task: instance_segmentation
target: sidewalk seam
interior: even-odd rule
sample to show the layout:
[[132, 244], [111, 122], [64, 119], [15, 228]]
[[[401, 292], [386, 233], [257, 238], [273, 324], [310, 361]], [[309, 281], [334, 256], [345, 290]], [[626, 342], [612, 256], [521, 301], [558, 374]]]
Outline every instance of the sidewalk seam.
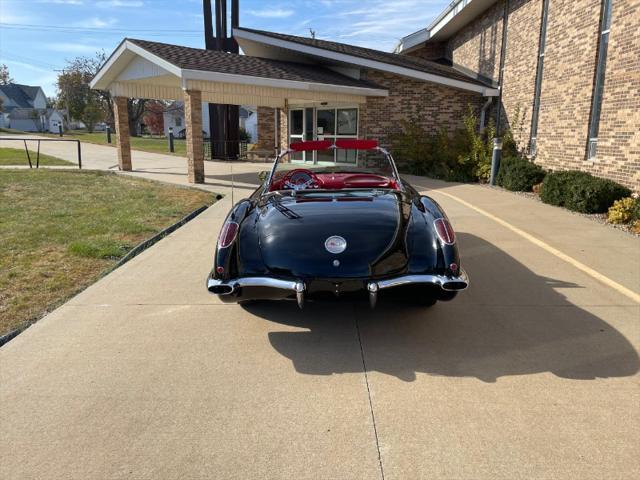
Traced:
[[355, 322], [361, 356], [363, 367], [363, 371], [365, 379], [369, 404], [377, 450], [381, 479], [385, 479], [378, 434], [372, 400], [365, 358], [358, 320], [356, 316]]

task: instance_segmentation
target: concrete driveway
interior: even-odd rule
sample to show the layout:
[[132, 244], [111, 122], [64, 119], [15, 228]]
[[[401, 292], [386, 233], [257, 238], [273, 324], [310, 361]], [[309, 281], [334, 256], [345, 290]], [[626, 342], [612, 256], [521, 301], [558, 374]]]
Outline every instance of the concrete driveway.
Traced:
[[[463, 261], [473, 284], [453, 302], [427, 309], [381, 303], [373, 313], [365, 303], [311, 304], [302, 312], [291, 302], [242, 307], [222, 304], [203, 289], [217, 233], [230, 204], [229, 197], [53, 312], [0, 349], [0, 477], [8, 479], [265, 479], [424, 479], [637, 478], [640, 474], [640, 391], [639, 386], [640, 306], [628, 293], [640, 291], [640, 247], [637, 239], [569, 213], [516, 196], [477, 186], [444, 184], [416, 178], [446, 209], [458, 232]], [[570, 255], [576, 264], [559, 257], [554, 251]], [[226, 174], [211, 170], [211, 182]], [[593, 272], [605, 275], [612, 283], [603, 282]], [[248, 172], [247, 185], [256, 174]]]

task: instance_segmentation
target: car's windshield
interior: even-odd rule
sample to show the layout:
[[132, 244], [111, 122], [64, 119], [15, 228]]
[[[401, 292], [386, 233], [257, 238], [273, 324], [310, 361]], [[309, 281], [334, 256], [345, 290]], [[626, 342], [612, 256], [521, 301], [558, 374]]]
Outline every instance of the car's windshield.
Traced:
[[352, 174], [370, 174], [384, 176], [395, 180], [395, 170], [388, 155], [381, 150], [361, 150], [334, 148], [325, 150], [301, 151], [287, 153], [278, 159], [275, 166], [273, 179], [278, 180], [291, 171], [301, 169], [310, 171], [316, 174], [335, 174], [339, 173]]

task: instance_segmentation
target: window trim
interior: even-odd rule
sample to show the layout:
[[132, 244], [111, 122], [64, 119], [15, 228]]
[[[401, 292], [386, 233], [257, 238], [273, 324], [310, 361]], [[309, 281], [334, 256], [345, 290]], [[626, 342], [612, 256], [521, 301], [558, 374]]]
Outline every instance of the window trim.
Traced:
[[541, 92], [544, 69], [544, 63], [548, 22], [549, 5], [550, 0], [543, 0], [538, 54], [536, 74], [534, 90], [534, 94], [531, 123], [529, 145], [529, 152], [531, 156], [535, 157], [537, 153], [537, 141], [541, 101]]
[[586, 161], [595, 161], [597, 154], [597, 149], [604, 94], [604, 90], [606, 81], [606, 66], [610, 40], [613, 0], [602, 0], [601, 5], [601, 14], [600, 18], [597, 51], [593, 84], [587, 141], [586, 156]]

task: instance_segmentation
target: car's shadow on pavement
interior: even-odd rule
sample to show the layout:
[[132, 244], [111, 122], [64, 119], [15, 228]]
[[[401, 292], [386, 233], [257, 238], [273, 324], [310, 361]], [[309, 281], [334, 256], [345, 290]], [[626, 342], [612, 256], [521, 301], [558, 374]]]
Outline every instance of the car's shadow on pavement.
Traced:
[[597, 316], [569, 302], [558, 288], [582, 288], [574, 284], [539, 276], [504, 252], [479, 237], [462, 233], [458, 235], [463, 255], [463, 263], [471, 278], [471, 287], [451, 302], [425, 308], [381, 301], [375, 311], [371, 311], [366, 302], [335, 302], [310, 304], [300, 312], [294, 302], [266, 302], [244, 306], [250, 313], [274, 322], [300, 328], [300, 331], [277, 331], [269, 333], [269, 341], [278, 352], [291, 359], [297, 371], [304, 374], [325, 375], [362, 371], [360, 344], [368, 370], [386, 373], [407, 381], [414, 381], [417, 373], [458, 377], [474, 377], [486, 382], [494, 382], [498, 377], [550, 372], [562, 378], [585, 379], [630, 376], [638, 371], [640, 363], [636, 350], [621, 333]]

